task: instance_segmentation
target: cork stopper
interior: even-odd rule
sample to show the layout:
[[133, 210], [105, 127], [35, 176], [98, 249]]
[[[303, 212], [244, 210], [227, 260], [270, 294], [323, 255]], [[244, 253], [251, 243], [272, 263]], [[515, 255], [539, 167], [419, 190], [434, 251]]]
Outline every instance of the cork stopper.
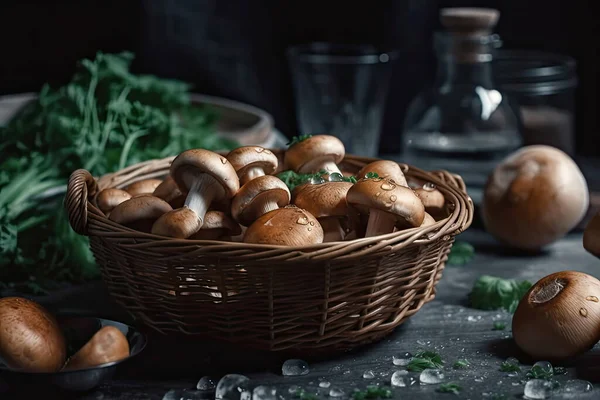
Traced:
[[440, 19], [443, 26], [450, 32], [455, 34], [471, 36], [476, 35], [489, 35], [494, 29], [500, 17], [500, 13], [497, 9], [483, 8], [445, 8], [440, 10]]
[[490, 62], [492, 58], [490, 44], [493, 31], [500, 17], [500, 13], [497, 9], [483, 8], [443, 8], [440, 12], [440, 21], [452, 39], [451, 54], [457, 62], [464, 63]]

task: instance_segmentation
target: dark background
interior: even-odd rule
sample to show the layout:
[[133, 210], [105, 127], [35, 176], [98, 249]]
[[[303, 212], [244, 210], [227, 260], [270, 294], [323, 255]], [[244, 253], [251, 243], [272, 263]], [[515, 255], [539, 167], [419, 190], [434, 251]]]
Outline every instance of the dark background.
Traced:
[[245, 0], [120, 0], [59, 2], [55, 1], [5, 1], [0, 5], [0, 55], [0, 94], [37, 91], [45, 81], [59, 85], [70, 78], [77, 60], [93, 56], [98, 49], [107, 52], [131, 50], [137, 54], [135, 70], [189, 81], [195, 84], [195, 91], [240, 100], [260, 107], [273, 114], [278, 128], [290, 137], [295, 132], [292, 90], [284, 51], [289, 45], [315, 41], [326, 41], [388, 45], [398, 49], [402, 55], [394, 70], [381, 146], [388, 152], [399, 150], [402, 119], [407, 103], [432, 79], [436, 66], [431, 43], [432, 32], [439, 27], [437, 13], [441, 6], [488, 6], [498, 8], [502, 14], [497, 30], [504, 42], [504, 49], [539, 49], [570, 55], [577, 60], [580, 83], [577, 92], [577, 118], [576, 143], [579, 154], [600, 155], [596, 140], [598, 130], [596, 77], [598, 70], [598, 19], [586, 0], [563, 1], [523, 0], [452, 1], [432, 0], [378, 0], [370, 2]]

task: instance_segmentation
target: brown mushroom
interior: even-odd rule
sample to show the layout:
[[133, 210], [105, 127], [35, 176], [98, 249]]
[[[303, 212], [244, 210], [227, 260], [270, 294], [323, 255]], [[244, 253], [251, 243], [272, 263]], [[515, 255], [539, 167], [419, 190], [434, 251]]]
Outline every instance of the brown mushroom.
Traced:
[[427, 182], [420, 187], [414, 190], [416, 195], [421, 199], [425, 208], [425, 211], [437, 220], [445, 218], [447, 215], [446, 201], [444, 196], [433, 183]]
[[238, 174], [239, 180], [241, 186], [255, 178], [273, 173], [277, 169], [278, 163], [278, 157], [269, 150], [259, 146], [242, 146], [231, 151], [226, 157]]
[[158, 218], [153, 224], [151, 232], [156, 235], [168, 237], [184, 239], [189, 237], [196, 233], [201, 227], [201, 222], [198, 218], [197, 214], [186, 206], [167, 212]]
[[186, 194], [182, 193], [177, 184], [170, 175], [165, 178], [160, 185], [158, 185], [152, 194], [157, 197], [161, 198], [170, 204], [174, 209], [181, 208], [185, 202]]
[[97, 205], [104, 214], [108, 216], [113, 209], [118, 205], [132, 197], [131, 194], [126, 191], [119, 189], [113, 188], [105, 189], [98, 193], [96, 200]]
[[377, 174], [380, 178], [386, 178], [394, 180], [398, 184], [404, 186], [408, 186], [407, 181], [398, 163], [392, 161], [386, 160], [379, 160], [370, 163], [364, 166], [357, 174], [357, 178], [364, 178], [369, 172]]
[[157, 187], [163, 182], [159, 179], [145, 179], [140, 181], [135, 182], [127, 186], [125, 189], [132, 197], [144, 194], [152, 194]]
[[237, 194], [233, 197], [231, 207], [231, 213], [234, 219], [244, 226], [249, 226], [259, 217], [268, 212], [288, 205], [290, 201], [290, 193], [288, 188], [285, 183], [275, 176], [268, 175], [264, 175], [250, 181], [241, 187]]
[[299, 173], [315, 173], [324, 170], [332, 173], [334, 172], [342, 174], [337, 165], [342, 161], [345, 155], [345, 149], [343, 144], [339, 139], [334, 136], [328, 135], [316, 135], [307, 138], [290, 146], [285, 153], [285, 163], [291, 169]]
[[69, 360], [65, 366], [64, 370], [67, 371], [88, 368], [119, 361], [130, 356], [130, 349], [128, 341], [125, 335], [117, 328], [113, 326], [104, 326], [96, 332], [90, 340], [78, 351]]
[[258, 218], [246, 231], [244, 235], [244, 242], [248, 243], [278, 245], [287, 246], [304, 246], [314, 244], [322, 243], [324, 235], [322, 227], [314, 216], [307, 211], [299, 208], [293, 205], [288, 206], [271, 211]]
[[241, 234], [241, 226], [226, 214], [220, 211], [208, 211], [205, 216], [204, 223], [200, 229], [189, 238], [193, 240], [222, 240], [231, 241], [233, 236], [237, 236]]
[[294, 191], [293, 203], [300, 208], [304, 209], [316, 217], [323, 229], [324, 233], [324, 242], [328, 242], [341, 241], [345, 239], [348, 223], [349, 207], [346, 201], [346, 197], [348, 190], [354, 185], [349, 182], [327, 182], [320, 184], [306, 184], [298, 187]]
[[239, 180], [234, 168], [226, 158], [216, 153], [202, 149], [192, 149], [179, 154], [173, 161], [170, 169], [171, 175], [182, 191], [188, 193], [184, 205], [196, 213], [202, 225], [207, 211], [212, 202], [219, 202], [232, 198], [239, 189]]
[[414, 227], [418, 227], [423, 223], [425, 212], [423, 204], [412, 189], [398, 184], [389, 179], [379, 178], [363, 178], [351, 187], [347, 194], [347, 203], [358, 209], [361, 214], [369, 214], [365, 236], [369, 237], [393, 232], [394, 228], [404, 229]]
[[583, 238], [583, 245], [586, 250], [597, 257], [600, 257], [600, 212], [598, 212], [588, 223], [585, 228]]
[[172, 210], [171, 206], [163, 200], [151, 195], [139, 195], [123, 202], [114, 208], [110, 214], [109, 219], [112, 221], [132, 229], [144, 232], [150, 232], [155, 221], [164, 214]]

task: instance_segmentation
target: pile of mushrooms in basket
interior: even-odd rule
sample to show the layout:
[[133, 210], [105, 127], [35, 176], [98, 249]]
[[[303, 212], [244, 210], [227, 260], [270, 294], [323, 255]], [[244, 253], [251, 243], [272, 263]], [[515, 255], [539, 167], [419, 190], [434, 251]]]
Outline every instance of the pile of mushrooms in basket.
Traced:
[[[164, 180], [148, 179], [131, 184], [123, 190], [112, 188], [101, 191], [96, 198], [97, 206], [113, 221], [129, 228], [165, 237], [196, 240], [242, 241], [246, 243], [293, 246], [299, 246], [356, 239], [391, 233], [400, 230], [430, 225], [448, 215], [443, 194], [430, 182], [408, 182], [398, 164], [392, 161], [380, 160], [366, 165], [356, 175], [340, 170], [338, 165], [344, 157], [345, 151], [342, 141], [331, 135], [308, 135], [295, 139], [285, 152], [282, 161], [270, 150], [257, 146], [246, 146], [235, 149], [225, 156], [203, 149], [193, 149], [182, 152], [172, 162], [169, 176]], [[285, 169], [296, 177], [299, 184], [290, 185], [274, 174]]]

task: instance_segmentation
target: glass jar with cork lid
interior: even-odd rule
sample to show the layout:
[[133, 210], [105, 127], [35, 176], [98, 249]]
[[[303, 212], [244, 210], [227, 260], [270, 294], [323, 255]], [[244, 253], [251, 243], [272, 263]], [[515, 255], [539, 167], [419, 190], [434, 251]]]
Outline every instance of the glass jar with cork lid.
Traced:
[[501, 44], [500, 38], [492, 32], [499, 18], [499, 13], [496, 9], [473, 8], [448, 8], [440, 10], [440, 18], [445, 31], [436, 34], [434, 43], [438, 61], [438, 73], [433, 87], [423, 91], [411, 102], [404, 121], [403, 142], [403, 157], [405, 162], [427, 170], [444, 169], [461, 174], [468, 186], [483, 186], [488, 176], [498, 161], [522, 145], [518, 117], [513, 107], [496, 87], [492, 70], [492, 62], [495, 51]]

